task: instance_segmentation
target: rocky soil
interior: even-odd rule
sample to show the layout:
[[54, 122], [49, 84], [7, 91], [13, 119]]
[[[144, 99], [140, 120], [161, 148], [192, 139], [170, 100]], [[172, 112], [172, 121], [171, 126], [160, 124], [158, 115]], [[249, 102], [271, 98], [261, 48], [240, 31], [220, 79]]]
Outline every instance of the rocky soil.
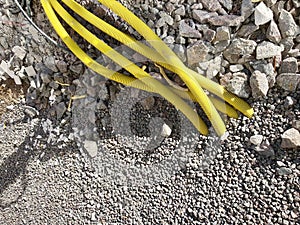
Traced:
[[[233, 1], [229, 0], [126, 0], [120, 1], [149, 25], [178, 55], [189, 67], [225, 86], [230, 91], [243, 98], [253, 106], [256, 115], [250, 119], [241, 115], [238, 119], [225, 118], [229, 132], [222, 138], [215, 137], [213, 130], [208, 137], [200, 135], [174, 107], [158, 96], [129, 88], [105, 79], [86, 68], [76, 57], [66, 50], [49, 23], [38, 1], [33, 1], [24, 8], [39, 27], [58, 44], [53, 44], [37, 31], [18, 9], [13, 0], [0, 0], [0, 208], [0, 224], [177, 224], [300, 224], [300, 218], [300, 62], [300, 3], [296, 0]], [[93, 1], [83, 1], [84, 6], [119, 29], [141, 40], [140, 36], [126, 23], [104, 7]], [[159, 70], [148, 61], [100, 32], [98, 36], [141, 66], [145, 65], [148, 72], [160, 79]], [[111, 68], [124, 72], [71, 31], [67, 28], [71, 35], [90, 56]], [[175, 74], [169, 74], [171, 79], [180, 86], [182, 82]], [[82, 21], [91, 31], [97, 29]]]

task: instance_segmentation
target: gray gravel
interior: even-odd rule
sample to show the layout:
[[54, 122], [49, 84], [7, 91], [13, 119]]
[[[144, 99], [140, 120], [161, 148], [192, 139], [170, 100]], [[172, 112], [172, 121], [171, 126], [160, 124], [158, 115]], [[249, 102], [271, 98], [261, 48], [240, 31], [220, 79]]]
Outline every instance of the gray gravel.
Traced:
[[[180, 57], [187, 65], [208, 77], [217, 80], [229, 90], [245, 99], [254, 107], [255, 115], [251, 120], [240, 115], [239, 119], [226, 118], [228, 132], [223, 138], [216, 138], [212, 129], [208, 137], [200, 136], [186, 119], [169, 104], [158, 96], [128, 88], [104, 79], [87, 69], [71, 54], [47, 42], [25, 19], [20, 13], [11, 14], [14, 5], [12, 0], [0, 0], [0, 83], [10, 80], [28, 87], [26, 96], [17, 103], [11, 102], [0, 117], [0, 225], [29, 224], [300, 224], [300, 206], [300, 84], [299, 63], [300, 55], [299, 2], [295, 0], [284, 1], [268, 0], [255, 4], [248, 0], [233, 1], [229, 0], [177, 0], [159, 1], [153, 0], [121, 1], [149, 25]], [[37, 2], [33, 1], [34, 19], [38, 25], [56, 40], [58, 40]], [[106, 9], [100, 8], [98, 13], [120, 29], [139, 37], [134, 31]], [[82, 47], [100, 62], [111, 68], [120, 69], [77, 37]], [[144, 58], [108, 39], [113, 46], [142, 65], [150, 65]], [[147, 70], [158, 79], [162, 79], [156, 67], [148, 66]], [[181, 83], [177, 76], [169, 75], [176, 83]], [[93, 8], [95, 3], [87, 3], [86, 7]]]

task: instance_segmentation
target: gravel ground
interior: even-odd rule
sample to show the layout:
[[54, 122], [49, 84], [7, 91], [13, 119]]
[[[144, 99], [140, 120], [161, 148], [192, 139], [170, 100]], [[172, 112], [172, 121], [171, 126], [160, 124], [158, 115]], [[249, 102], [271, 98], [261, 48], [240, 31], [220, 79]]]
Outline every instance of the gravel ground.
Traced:
[[[215, 136], [213, 130], [208, 137], [200, 135], [180, 113], [159, 96], [128, 88], [104, 79], [87, 69], [70, 53], [46, 41], [15, 8], [12, 0], [0, 0], [0, 208], [0, 225], [29, 224], [300, 224], [300, 84], [299, 64], [300, 54], [300, 3], [296, 0], [281, 1], [269, 0], [256, 3], [246, 0], [235, 1], [227, 0], [183, 0], [157, 1], [151, 0], [121, 1], [149, 25], [179, 56], [190, 67], [219, 82], [232, 92], [245, 99], [254, 107], [255, 115], [250, 119], [240, 115], [239, 119], [226, 118], [228, 133], [221, 139]], [[86, 8], [97, 9], [94, 13], [120, 29], [138, 38], [138, 34], [121, 20], [104, 8], [97, 8], [94, 3], [87, 3]], [[33, 0], [31, 7], [33, 20], [50, 36], [62, 45], [49, 24], [38, 2]], [[98, 34], [113, 46], [140, 65], [147, 65], [147, 70], [154, 76], [159, 77], [158, 69], [145, 60], [104, 35]], [[85, 51], [110, 67], [117, 67], [73, 33], [72, 35]], [[170, 73], [170, 77], [180, 85], [179, 78]]]

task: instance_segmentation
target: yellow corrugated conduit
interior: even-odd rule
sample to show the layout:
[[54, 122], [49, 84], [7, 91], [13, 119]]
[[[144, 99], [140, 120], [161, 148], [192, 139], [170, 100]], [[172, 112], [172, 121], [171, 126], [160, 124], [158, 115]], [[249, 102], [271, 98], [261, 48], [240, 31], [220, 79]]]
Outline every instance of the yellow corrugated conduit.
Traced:
[[[189, 91], [179, 90], [173, 87], [164, 85], [159, 81], [153, 78], [146, 72], [129, 60], [120, 54], [90, 32], [76, 20], [55, 0], [41, 0], [45, 12], [57, 33], [67, 46], [83, 63], [96, 72], [112, 80], [144, 90], [154, 92], [159, 94], [170, 102], [186, 116], [201, 133], [206, 135], [208, 131], [207, 127], [203, 121], [191, 107], [184, 101], [181, 98], [191, 99], [198, 102], [210, 120], [218, 135], [224, 134], [226, 130], [222, 120], [216, 109], [227, 114], [231, 117], [237, 118], [237, 113], [234, 107], [250, 118], [253, 114], [253, 109], [244, 101], [226, 90], [225, 88], [188, 68], [183, 64], [172, 50], [144, 23], [117, 1], [113, 0], [106, 1], [99, 0], [102, 4], [109, 8], [126, 21], [142, 35], [153, 48], [147, 46], [120, 31], [94, 15], [73, 0], [62, 0], [67, 6], [87, 21], [102, 31], [163, 67], [179, 75], [188, 87]], [[89, 57], [74, 41], [66, 31], [56, 16], [55, 12], [73, 29], [86, 40], [100, 51], [133, 75], [135, 78], [124, 75], [106, 68]], [[220, 99], [212, 97], [208, 98], [202, 87], [219, 97]], [[226, 104], [223, 99], [231, 105]]]

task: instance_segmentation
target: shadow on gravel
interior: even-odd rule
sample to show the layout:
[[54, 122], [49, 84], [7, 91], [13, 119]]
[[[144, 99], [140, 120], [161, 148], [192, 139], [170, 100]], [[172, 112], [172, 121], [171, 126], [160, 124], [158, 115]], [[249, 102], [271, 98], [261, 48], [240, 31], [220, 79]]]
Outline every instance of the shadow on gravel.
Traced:
[[0, 185], [0, 196], [2, 196], [5, 191], [13, 184], [17, 181], [16, 180], [21, 178], [22, 183], [21, 181], [22, 186], [21, 191], [16, 199], [7, 203], [3, 202], [1, 198], [0, 202], [0, 206], [3, 208], [9, 207], [12, 204], [18, 201], [18, 200], [22, 195], [26, 189], [27, 183], [25, 176], [26, 172], [26, 168], [30, 159], [34, 153], [34, 151], [26, 151], [26, 140], [17, 148], [19, 149], [7, 158], [4, 161], [0, 166], [0, 178], [1, 176]]
[[20, 199], [24, 193], [28, 185], [27, 175], [28, 173], [27, 168], [31, 160], [39, 156], [39, 160], [44, 162], [48, 160], [53, 157], [57, 157], [63, 150], [65, 153], [65, 149], [60, 149], [54, 146], [47, 146], [47, 150], [43, 149], [42, 150], [35, 146], [34, 141], [36, 136], [43, 133], [42, 127], [37, 127], [34, 132], [34, 135], [31, 137], [29, 136], [25, 138], [24, 142], [19, 145], [14, 153], [5, 158], [0, 166], [0, 207], [5, 208], [9, 207]]

